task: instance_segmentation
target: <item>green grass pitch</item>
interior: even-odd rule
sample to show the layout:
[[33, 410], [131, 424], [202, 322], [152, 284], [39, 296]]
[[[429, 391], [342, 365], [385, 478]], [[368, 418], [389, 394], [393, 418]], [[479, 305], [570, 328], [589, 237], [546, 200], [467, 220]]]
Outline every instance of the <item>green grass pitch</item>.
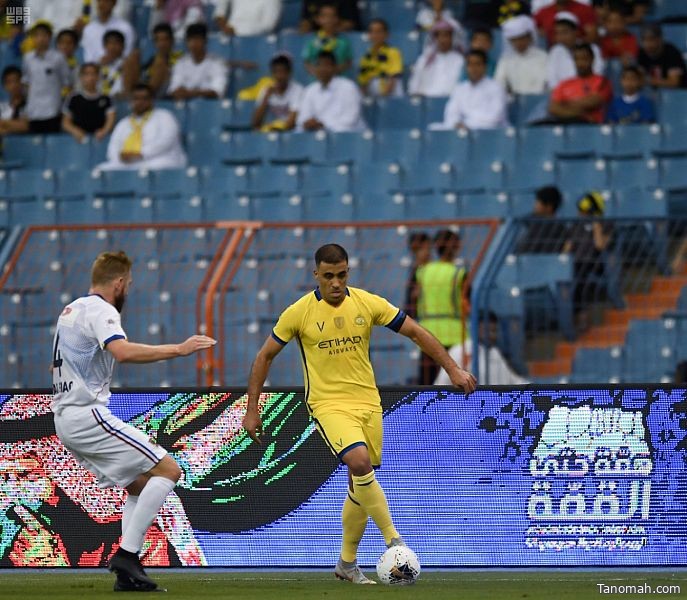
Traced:
[[[687, 571], [634, 570], [630, 572], [549, 570], [520, 571], [436, 571], [423, 573], [417, 584], [409, 587], [357, 586], [338, 581], [328, 572], [220, 572], [209, 570], [169, 571], [149, 569], [149, 574], [169, 591], [165, 594], [154, 594], [154, 598], [198, 600], [215, 599], [250, 600], [303, 600], [318, 599], [329, 600], [391, 598], [440, 600], [583, 600], [607, 598], [645, 598], [650, 595], [644, 587], [642, 593], [606, 593], [600, 590], [599, 584], [610, 586], [651, 586], [654, 591], [659, 586], [675, 586], [669, 594], [667, 590], [659, 596], [670, 598], [687, 598]], [[105, 573], [69, 571], [65, 572], [42, 571], [0, 572], [0, 597], [4, 600], [63, 600], [113, 598], [113, 575]], [[133, 594], [116, 594], [116, 598], [129, 597]]]

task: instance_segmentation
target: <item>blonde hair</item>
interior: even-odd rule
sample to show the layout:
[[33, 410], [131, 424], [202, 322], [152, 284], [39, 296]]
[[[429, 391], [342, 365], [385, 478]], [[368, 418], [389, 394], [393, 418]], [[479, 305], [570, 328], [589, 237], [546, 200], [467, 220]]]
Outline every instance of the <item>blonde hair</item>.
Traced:
[[131, 270], [132, 262], [125, 252], [121, 251], [117, 252], [104, 252], [99, 255], [94, 262], [91, 271], [91, 281], [92, 285], [100, 285], [108, 283], [118, 278], [127, 276]]

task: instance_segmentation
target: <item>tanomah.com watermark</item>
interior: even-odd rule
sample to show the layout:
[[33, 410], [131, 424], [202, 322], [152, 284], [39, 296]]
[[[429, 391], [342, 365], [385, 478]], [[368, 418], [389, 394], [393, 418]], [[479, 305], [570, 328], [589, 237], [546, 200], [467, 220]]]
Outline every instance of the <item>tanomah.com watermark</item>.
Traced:
[[647, 583], [639, 584], [617, 584], [610, 585], [602, 583], [597, 583], [598, 593], [602, 595], [627, 595], [631, 594], [642, 595], [679, 595], [681, 592], [681, 586], [677, 585], [659, 585], [653, 586]]
[[9, 25], [28, 25], [31, 23], [30, 8], [28, 7], [6, 7], [6, 20]]

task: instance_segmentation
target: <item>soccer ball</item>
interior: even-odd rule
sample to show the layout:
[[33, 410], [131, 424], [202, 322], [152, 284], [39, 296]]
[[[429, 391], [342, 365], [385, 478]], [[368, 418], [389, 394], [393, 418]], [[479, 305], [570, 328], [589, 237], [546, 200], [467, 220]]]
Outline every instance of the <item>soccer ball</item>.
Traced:
[[419, 577], [421, 568], [417, 557], [411, 549], [405, 546], [392, 546], [382, 554], [377, 563], [377, 573], [380, 580], [383, 584], [390, 585], [413, 585]]

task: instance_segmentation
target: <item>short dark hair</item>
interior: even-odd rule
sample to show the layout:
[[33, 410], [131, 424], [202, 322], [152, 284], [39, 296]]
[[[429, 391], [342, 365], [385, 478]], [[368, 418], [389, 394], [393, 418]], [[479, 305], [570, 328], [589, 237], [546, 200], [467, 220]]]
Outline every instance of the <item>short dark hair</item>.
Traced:
[[479, 49], [472, 49], [467, 52], [466, 57], [467, 59], [471, 56], [475, 56], [480, 58], [485, 65], [488, 63], [488, 59], [487, 55], [483, 50]]
[[167, 23], [159, 23], [153, 28], [152, 33], [153, 37], [158, 33], [165, 33], [172, 38], [174, 37], [173, 28]]
[[132, 87], [132, 95], [134, 92], [141, 91], [146, 91], [150, 97], [154, 96], [152, 88], [147, 84], [143, 83], [139, 83]]
[[323, 50], [318, 53], [317, 58], [318, 61], [322, 59], [325, 59], [330, 61], [335, 65], [337, 64], [337, 60], [336, 55], [332, 52], [327, 50]]
[[57, 35], [56, 40], [58, 41], [64, 37], [71, 37], [74, 43], [78, 45], [79, 41], [79, 35], [75, 30], [71, 29], [62, 29]]
[[648, 23], [642, 26], [641, 33], [641, 37], [647, 36], [655, 37], [663, 39], [663, 34], [661, 26], [659, 23]]
[[84, 73], [86, 69], [90, 68], [94, 68], [99, 74], [100, 70], [100, 65], [96, 63], [92, 62], [85, 62], [87, 63], [83, 63], [79, 69], [79, 73], [82, 74]]
[[123, 34], [117, 30], [113, 29], [105, 32], [103, 36], [103, 44], [105, 44], [111, 40], [116, 40], [123, 45], [125, 44], [125, 38]]
[[203, 23], [193, 23], [187, 27], [185, 35], [185, 39], [189, 39], [198, 37], [202, 38], [206, 40], [208, 35], [207, 26]]
[[21, 79], [22, 75], [22, 72], [20, 68], [15, 65], [6, 66], [2, 72], [1, 80], [3, 85], [9, 76], [13, 74], [18, 75]]
[[287, 54], [283, 53], [279, 53], [272, 58], [270, 62], [270, 69], [276, 66], [283, 66], [292, 72], [293, 66], [293, 62], [291, 58]]
[[588, 43], [582, 42], [576, 44], [573, 50], [573, 53], [582, 51], [587, 53], [590, 59], [594, 60], [595, 56], [592, 46]]
[[536, 190], [535, 197], [543, 204], [551, 208], [554, 213], [558, 211], [563, 201], [562, 195], [559, 189], [555, 186], [545, 186]]
[[348, 255], [345, 249], [338, 244], [330, 243], [331, 244], [326, 244], [317, 249], [315, 256], [315, 263], [318, 268], [321, 263], [334, 264], [345, 261], [348, 264]]
[[475, 36], [480, 34], [482, 35], [486, 35], [489, 39], [493, 41], [493, 34], [490, 28], [485, 26], [478, 26], [473, 29], [471, 33], [471, 38]]
[[38, 21], [30, 30], [30, 34], [38, 30], [42, 30], [52, 37], [53, 29], [51, 25], [47, 22], [43, 21]]
[[376, 23], [381, 25], [386, 32], [389, 32], [389, 26], [387, 21], [381, 18], [376, 18], [370, 19], [368, 26], [373, 24]]
[[437, 232], [434, 237], [434, 243], [437, 251], [440, 256], [443, 256], [448, 248], [449, 244], [453, 242], [460, 241], [461, 238], [458, 232], [448, 229], [442, 229]]
[[408, 248], [412, 247], [413, 244], [418, 243], [422, 243], [430, 241], [430, 237], [426, 232], [422, 231], [416, 231], [410, 233], [408, 240]]
[[317, 11], [318, 15], [322, 10], [326, 8], [330, 8], [336, 11], [338, 17], [339, 13], [338, 5], [334, 2], [323, 2], [319, 7]]
[[630, 64], [623, 66], [621, 73], [623, 75], [627, 73], [634, 73], [637, 77], [642, 78], [644, 77], [644, 73], [643, 69], [639, 66], [635, 64]]

